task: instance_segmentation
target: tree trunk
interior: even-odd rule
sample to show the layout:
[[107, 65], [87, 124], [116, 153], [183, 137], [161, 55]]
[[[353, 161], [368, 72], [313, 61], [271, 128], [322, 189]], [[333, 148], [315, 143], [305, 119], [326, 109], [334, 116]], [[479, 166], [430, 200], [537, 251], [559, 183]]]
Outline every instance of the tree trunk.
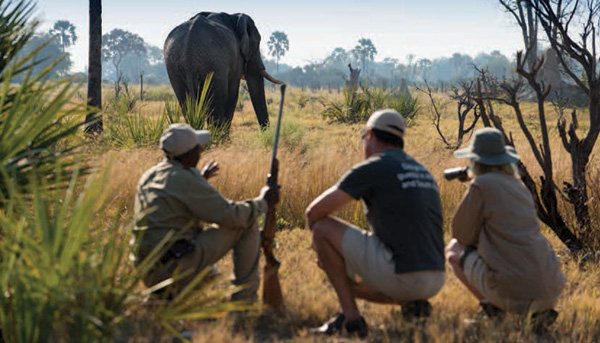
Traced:
[[538, 216], [542, 222], [546, 224], [557, 236], [565, 245], [571, 253], [576, 254], [580, 252], [584, 246], [580, 239], [576, 237], [567, 225], [558, 210], [556, 193], [554, 184], [541, 176], [541, 189], [538, 197], [537, 186], [531, 177], [523, 163], [519, 161], [518, 166], [521, 172], [521, 179], [532, 195], [536, 206]]
[[103, 129], [102, 119], [97, 111], [101, 109], [102, 105], [102, 72], [101, 57], [102, 35], [102, 5], [101, 0], [89, 0], [89, 20], [90, 24], [89, 31], [89, 51], [88, 74], [88, 106], [95, 110], [86, 116], [86, 123], [85, 132], [90, 133], [100, 133]]
[[588, 201], [586, 175], [586, 168], [588, 161], [587, 155], [582, 154], [581, 152], [577, 151], [572, 157], [572, 164], [573, 186], [569, 191], [569, 187], [567, 187], [567, 193], [573, 205], [580, 230], [580, 232], [586, 239], [591, 239], [592, 232], [588, 207], [587, 205]]
[[346, 86], [352, 94], [354, 94], [358, 88], [359, 81], [360, 69], [353, 69], [350, 62], [349, 62], [348, 66], [350, 71], [350, 76], [348, 80], [346, 82]]
[[145, 100], [143, 99], [144, 95], [143, 84], [143, 76], [144, 76], [143, 72], [141, 73], [140, 74], [140, 101], [141, 101]]

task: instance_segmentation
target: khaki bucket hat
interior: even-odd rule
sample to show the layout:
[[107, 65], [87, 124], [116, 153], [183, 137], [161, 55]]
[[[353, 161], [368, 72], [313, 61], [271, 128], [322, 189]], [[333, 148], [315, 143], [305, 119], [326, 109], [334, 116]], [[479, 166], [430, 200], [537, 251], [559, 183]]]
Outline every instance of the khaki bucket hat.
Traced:
[[454, 152], [454, 155], [459, 158], [469, 159], [485, 165], [498, 165], [517, 162], [520, 159], [514, 148], [506, 145], [501, 132], [494, 128], [484, 128], [476, 131], [473, 136], [468, 147]]

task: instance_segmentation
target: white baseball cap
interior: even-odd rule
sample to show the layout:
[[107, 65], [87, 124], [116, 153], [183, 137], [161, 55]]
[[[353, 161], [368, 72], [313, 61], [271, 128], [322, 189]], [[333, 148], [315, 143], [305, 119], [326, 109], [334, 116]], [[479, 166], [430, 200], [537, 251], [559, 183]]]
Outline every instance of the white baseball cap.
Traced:
[[172, 125], [164, 131], [160, 139], [160, 147], [168, 156], [175, 157], [181, 155], [191, 150], [198, 145], [207, 145], [210, 141], [210, 132], [205, 130], [195, 130], [186, 124], [177, 123]]
[[375, 112], [371, 115], [367, 122], [366, 127], [370, 128], [374, 128], [388, 133], [398, 137], [402, 139], [404, 135], [406, 128], [406, 124], [404, 118], [396, 111], [392, 109], [383, 109]]

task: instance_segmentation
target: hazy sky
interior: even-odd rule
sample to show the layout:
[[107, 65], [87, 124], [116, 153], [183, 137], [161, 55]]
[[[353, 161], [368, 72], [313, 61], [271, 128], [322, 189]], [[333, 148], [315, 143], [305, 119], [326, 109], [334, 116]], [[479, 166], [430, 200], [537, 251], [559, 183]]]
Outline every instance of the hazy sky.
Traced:
[[[103, 34], [115, 28], [121, 28], [138, 34], [147, 42], [162, 48], [164, 40], [172, 28], [201, 11], [221, 11], [230, 13], [245, 12], [253, 18], [262, 36], [262, 54], [268, 53], [266, 42], [273, 31], [282, 31], [287, 34], [291, 47], [282, 62], [293, 65], [303, 65], [311, 61], [323, 60], [335, 47], [353, 48], [361, 37], [371, 38], [377, 50], [376, 61], [390, 56], [405, 62], [407, 54], [413, 54], [420, 58], [432, 58], [450, 55], [455, 52], [467, 53], [474, 57], [477, 53], [498, 50], [510, 57], [523, 45], [520, 34], [510, 17], [495, 0], [420, 0], [416, 1], [400, 0], [320, 0], [267, 1], [217, 0], [210, 1], [187, 0], [103, 0]], [[41, 30], [46, 31], [58, 20], [68, 20], [77, 27], [78, 43], [69, 50], [75, 63], [74, 70], [83, 71], [87, 65], [88, 35], [88, 0], [38, 0], [37, 15], [42, 22]]]

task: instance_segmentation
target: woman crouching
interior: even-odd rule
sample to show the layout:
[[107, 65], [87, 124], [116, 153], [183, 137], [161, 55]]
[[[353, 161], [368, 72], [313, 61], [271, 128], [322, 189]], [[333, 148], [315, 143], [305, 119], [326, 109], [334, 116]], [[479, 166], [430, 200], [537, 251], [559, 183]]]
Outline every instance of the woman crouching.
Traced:
[[480, 316], [501, 318], [505, 312], [525, 314], [532, 313], [531, 321], [534, 331], [544, 330], [555, 321], [558, 314], [554, 309], [559, 296], [565, 285], [565, 279], [556, 255], [540, 231], [540, 226], [531, 194], [517, 178], [516, 162], [520, 159], [512, 147], [506, 146], [501, 132], [495, 129], [485, 128], [475, 132], [468, 148], [456, 151], [454, 156], [471, 160], [470, 173], [473, 178], [467, 191], [457, 209], [452, 222], [452, 239], [446, 248], [446, 258], [458, 278], [479, 301], [481, 308]]

